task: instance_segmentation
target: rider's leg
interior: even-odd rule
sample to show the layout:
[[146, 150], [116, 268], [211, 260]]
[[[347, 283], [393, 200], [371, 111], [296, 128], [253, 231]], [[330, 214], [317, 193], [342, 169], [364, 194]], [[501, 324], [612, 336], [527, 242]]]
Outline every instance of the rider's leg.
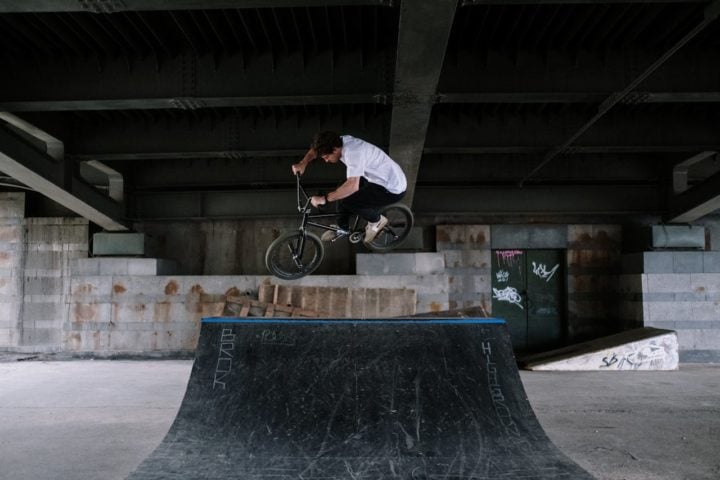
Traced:
[[399, 201], [403, 198], [404, 192], [399, 194], [395, 194], [388, 191], [383, 187], [361, 178], [360, 187], [358, 191], [348, 197], [340, 201], [339, 210], [344, 217], [349, 218], [349, 214], [356, 214], [371, 223], [376, 222], [380, 219], [380, 210], [386, 206]]
[[375, 236], [382, 230], [387, 223], [387, 219], [381, 216], [380, 211], [383, 207], [397, 202], [403, 198], [405, 192], [398, 194], [394, 194], [388, 191], [382, 186], [369, 182], [362, 178], [359, 190], [350, 196], [340, 201], [340, 211], [345, 214], [340, 221], [344, 218], [349, 218], [350, 213], [357, 214], [368, 222], [364, 241], [368, 243], [374, 240]]

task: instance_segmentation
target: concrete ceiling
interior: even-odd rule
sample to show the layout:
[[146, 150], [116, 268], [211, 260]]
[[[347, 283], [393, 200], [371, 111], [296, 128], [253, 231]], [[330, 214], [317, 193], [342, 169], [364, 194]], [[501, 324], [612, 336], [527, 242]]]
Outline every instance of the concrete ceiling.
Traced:
[[[717, 209], [720, 141], [720, 33], [718, 1], [518, 0], [334, 0], [142, 1], [123, 0], [0, 1], [0, 108], [62, 143], [63, 157], [49, 160], [35, 142], [0, 118], [0, 170], [7, 175], [3, 190], [21, 184], [84, 216], [77, 201], [101, 213], [106, 229], [121, 229], [135, 221], [252, 217], [293, 214], [294, 185], [289, 166], [302, 156], [315, 130], [328, 129], [361, 137], [388, 150], [403, 166], [412, 182], [408, 199], [417, 215], [660, 215], [670, 221], [691, 222]], [[93, 160], [122, 175], [125, 202], [121, 205], [87, 186], [104, 182], [81, 173], [80, 165]], [[341, 169], [316, 167], [305, 176], [310, 188], [327, 188], [343, 178]], [[673, 173], [682, 167], [687, 190], [673, 192]], [[702, 161], [687, 163], [702, 152]]]

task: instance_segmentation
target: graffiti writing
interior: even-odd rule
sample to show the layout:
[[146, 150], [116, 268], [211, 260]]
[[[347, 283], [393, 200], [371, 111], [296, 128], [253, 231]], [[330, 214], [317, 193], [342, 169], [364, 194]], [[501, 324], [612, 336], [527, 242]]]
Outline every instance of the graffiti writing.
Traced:
[[532, 264], [533, 268], [533, 273], [539, 277], [549, 282], [549, 281], [556, 272], [560, 265], [555, 265], [552, 269], [548, 271], [545, 264], [537, 264], [533, 260]]
[[496, 274], [497, 281], [502, 283], [503, 282], [507, 282], [509, 279], [509, 272], [504, 270], [499, 270]]
[[513, 268], [517, 268], [518, 275], [523, 276], [524, 263], [523, 259], [524, 251], [520, 250], [498, 250], [495, 251], [498, 267], [509, 270]]
[[522, 299], [516, 288], [512, 287], [507, 287], [503, 289], [499, 289], [493, 288], [493, 297], [499, 301], [503, 301], [511, 303], [517, 305], [519, 308], [524, 309], [521, 303]]
[[612, 367], [618, 370], [636, 370], [650, 363], [664, 363], [666, 355], [664, 348], [661, 346], [652, 344], [632, 345], [627, 346], [628, 351], [624, 352], [619, 355], [615, 352], [609, 357], [607, 356], [602, 358], [602, 364], [598, 367], [604, 369]]
[[218, 357], [213, 380], [213, 389], [220, 387], [224, 390], [226, 386], [225, 379], [230, 373], [232, 368], [232, 363], [234, 351], [235, 335], [232, 329], [222, 329], [220, 337], [220, 345]]

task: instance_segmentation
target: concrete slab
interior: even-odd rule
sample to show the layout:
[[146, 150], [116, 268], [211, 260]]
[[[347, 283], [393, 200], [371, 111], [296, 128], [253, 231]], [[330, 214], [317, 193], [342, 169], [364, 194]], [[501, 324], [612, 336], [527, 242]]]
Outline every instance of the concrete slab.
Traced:
[[[193, 362], [189, 360], [103, 361], [46, 361], [56, 356], [4, 353], [0, 351], [0, 477], [4, 480], [123, 480], [162, 440], [176, 415], [185, 391]], [[610, 375], [593, 372], [519, 372], [535, 414], [552, 441], [574, 460], [599, 479], [666, 480], [694, 480], [717, 479], [720, 473], [720, 395], [720, 366], [683, 364], [677, 371], [623, 371]]]

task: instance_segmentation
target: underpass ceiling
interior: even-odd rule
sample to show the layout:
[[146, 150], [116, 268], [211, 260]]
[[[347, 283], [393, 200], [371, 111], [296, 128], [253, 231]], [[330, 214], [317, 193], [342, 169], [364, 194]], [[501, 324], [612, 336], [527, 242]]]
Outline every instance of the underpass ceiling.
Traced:
[[[80, 1], [0, 2], [0, 110], [11, 112], [62, 141], [71, 169], [83, 161], [99, 160], [124, 174], [127, 204], [126, 218], [137, 221], [159, 218], [220, 218], [282, 214], [283, 206], [268, 208], [268, 201], [254, 201], [242, 208], [201, 209], [217, 197], [220, 205], [237, 204], [260, 195], [271, 203], [284, 202], [293, 185], [289, 165], [301, 157], [315, 131], [326, 128], [361, 137], [391, 151], [400, 141], [392, 126], [427, 122], [426, 132], [407, 131], [418, 171], [414, 207], [417, 213], [508, 214], [541, 211], [546, 213], [665, 214], [678, 209], [670, 196], [673, 166], [702, 151], [720, 151], [720, 30], [717, 3], [690, 0], [629, 2], [615, 1], [468, 0], [457, 3], [449, 31], [426, 32], [433, 24], [403, 10], [429, 6], [423, 1], [220, 1]], [[622, 90], [702, 23], [696, 34], [566, 148], [518, 186], [543, 160], [597, 114], [600, 105]], [[407, 75], [398, 87], [398, 67], [410, 55], [438, 49], [438, 40], [423, 43], [422, 38], [447, 38], [439, 59], [399, 70]], [[327, 187], [342, 179], [342, 170], [315, 168], [306, 179], [313, 188]], [[718, 170], [716, 154], [690, 173], [690, 184], [699, 184]], [[630, 209], [614, 199], [620, 194], [634, 198], [642, 193], [643, 200]], [[181, 205], [193, 205], [185, 216]], [[707, 201], [711, 191], [694, 201]], [[291, 215], [292, 199], [284, 204]]]

